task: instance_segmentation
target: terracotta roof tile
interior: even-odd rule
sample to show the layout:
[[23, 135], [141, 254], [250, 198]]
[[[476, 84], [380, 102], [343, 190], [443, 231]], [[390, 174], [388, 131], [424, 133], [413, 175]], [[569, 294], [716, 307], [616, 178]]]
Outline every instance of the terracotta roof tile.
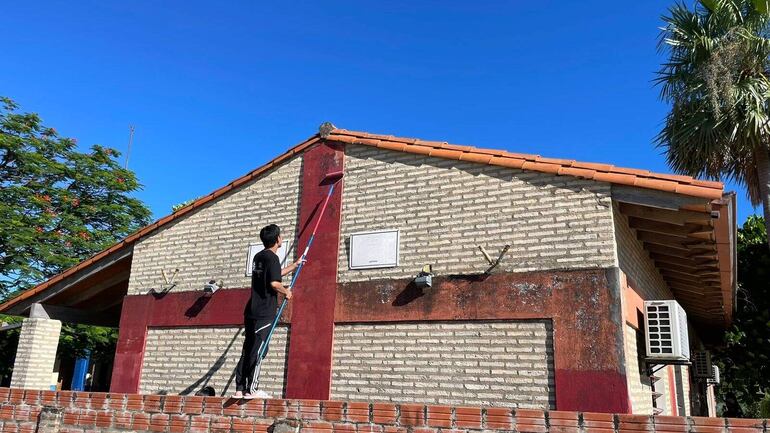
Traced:
[[709, 188], [692, 185], [680, 184], [675, 186], [675, 192], [679, 194], [685, 195], [705, 198], [714, 199], [712, 195], [713, 188]]
[[633, 185], [637, 177], [629, 174], [617, 173], [602, 172], [596, 171], [598, 172], [594, 172], [593, 179], [597, 181], [619, 184], [624, 185]]
[[[369, 145], [398, 150], [405, 152], [466, 161], [470, 161], [512, 168], [525, 169], [563, 175], [568, 175], [608, 182], [678, 193], [711, 199], [721, 199], [723, 184], [719, 182], [697, 180], [688, 176], [655, 173], [644, 170], [617, 167], [607, 164], [583, 162], [563, 159], [547, 158], [529, 154], [514, 153], [501, 150], [476, 148], [469, 146], [460, 146], [448, 144], [444, 142], [409, 139], [343, 130], [333, 130], [328, 139], [332, 141]], [[385, 146], [367, 141], [368, 137], [384, 138], [391, 142], [399, 142], [405, 144], [402, 148], [391, 144]], [[462, 152], [447, 153], [446, 150], [457, 150]], [[481, 157], [488, 155], [493, 158]]]
[[661, 180], [652, 178], [640, 177], [636, 177], [634, 184], [634, 186], [643, 188], [652, 189], [670, 192], [675, 192], [678, 184], [676, 181]]
[[562, 165], [530, 161], [525, 161], [521, 168], [525, 170], [529, 170], [552, 174], [557, 174]]
[[409, 149], [409, 153], [425, 155], [427, 156], [431, 154], [435, 149], [431, 147], [423, 146], [410, 146]]
[[526, 161], [522, 159], [509, 158], [505, 157], [496, 156], [491, 158], [489, 164], [494, 165], [512, 168], [521, 169]]
[[462, 152], [456, 150], [442, 149], [434, 149], [429, 155], [432, 157], [437, 157], [447, 159], [454, 159], [459, 160]]
[[471, 162], [485, 164], [490, 164], [490, 160], [493, 158], [492, 155], [485, 154], [481, 154], [474, 152], [466, 152], [462, 153], [459, 159], [462, 161], [466, 161]]
[[508, 155], [508, 153], [507, 152], [502, 150], [488, 149], [475, 148], [474, 153], [498, 156]]
[[649, 176], [650, 172], [648, 170], [634, 169], [630, 168], [614, 167], [613, 165], [613, 171], [621, 173], [626, 174], [641, 176]]
[[576, 161], [572, 163], [573, 167], [590, 169], [594, 170], [603, 171], [612, 171], [614, 166], [606, 164], [599, 163], [579, 162]]
[[596, 171], [591, 170], [572, 167], [561, 167], [558, 174], [579, 177], [583, 178], [592, 179]]
[[474, 147], [470, 146], [456, 145], [448, 144], [444, 144], [443, 148], [445, 149], [456, 150], [464, 152], [469, 152], [474, 150]]
[[448, 143], [444, 142], [432, 141], [420, 140], [418, 139], [414, 144], [416, 145], [432, 147], [440, 149], [444, 147]]
[[380, 141], [377, 145], [377, 147], [389, 150], [398, 151], [403, 151], [406, 146], [409, 144], [390, 141]]
[[552, 164], [557, 164], [563, 166], [571, 166], [574, 162], [574, 160], [551, 158], [536, 156], [534, 161]]

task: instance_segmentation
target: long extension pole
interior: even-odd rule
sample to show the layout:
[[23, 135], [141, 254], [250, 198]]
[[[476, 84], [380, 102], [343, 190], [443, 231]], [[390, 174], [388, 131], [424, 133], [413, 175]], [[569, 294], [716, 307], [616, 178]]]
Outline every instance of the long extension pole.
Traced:
[[[336, 185], [339, 180], [338, 178], [330, 187], [324, 202], [319, 216], [316, 222], [307, 245], [301, 257], [301, 261], [297, 269], [294, 273], [289, 286], [290, 291], [293, 288], [303, 267], [309, 251], [313, 243], [316, 232], [323, 217], [329, 201], [334, 191]], [[275, 318], [272, 324], [265, 343], [259, 355], [259, 359], [263, 359], [267, 353], [268, 347], [275, 329], [286, 306], [288, 301], [284, 298], [278, 310]], [[327, 178], [333, 176], [330, 173]]]

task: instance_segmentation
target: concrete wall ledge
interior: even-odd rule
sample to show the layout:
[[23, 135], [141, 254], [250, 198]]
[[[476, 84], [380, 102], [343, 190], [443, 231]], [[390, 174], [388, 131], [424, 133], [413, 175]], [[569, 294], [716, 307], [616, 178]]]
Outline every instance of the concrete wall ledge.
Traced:
[[654, 416], [483, 407], [305, 400], [263, 400], [239, 401], [218, 397], [44, 391], [0, 388], [0, 432], [45, 432], [80, 433], [106, 431], [199, 432], [304, 433], [471, 433], [476, 432], [567, 433], [768, 433], [768, 420], [720, 418]]

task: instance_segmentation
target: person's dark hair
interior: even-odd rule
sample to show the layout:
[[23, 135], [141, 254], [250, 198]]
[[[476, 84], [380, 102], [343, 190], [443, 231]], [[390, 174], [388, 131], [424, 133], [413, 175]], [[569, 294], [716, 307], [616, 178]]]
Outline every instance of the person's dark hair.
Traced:
[[262, 228], [260, 232], [260, 238], [265, 248], [271, 248], [277, 243], [278, 237], [280, 234], [280, 228], [275, 224], [271, 224]]

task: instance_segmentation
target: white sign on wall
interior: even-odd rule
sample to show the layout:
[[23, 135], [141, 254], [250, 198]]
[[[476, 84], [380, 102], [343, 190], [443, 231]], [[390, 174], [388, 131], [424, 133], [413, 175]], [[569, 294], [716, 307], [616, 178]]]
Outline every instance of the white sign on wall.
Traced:
[[399, 266], [399, 230], [383, 230], [379, 231], [355, 233], [350, 235], [350, 254], [349, 269], [364, 269], [394, 267]]
[[[245, 276], [251, 276], [252, 272], [253, 264], [253, 260], [256, 254], [264, 249], [264, 245], [261, 243], [253, 243], [248, 246], [247, 258], [245, 270]], [[288, 252], [287, 243], [283, 242], [277, 253], [279, 259], [282, 267], [285, 266], [286, 257]]]

